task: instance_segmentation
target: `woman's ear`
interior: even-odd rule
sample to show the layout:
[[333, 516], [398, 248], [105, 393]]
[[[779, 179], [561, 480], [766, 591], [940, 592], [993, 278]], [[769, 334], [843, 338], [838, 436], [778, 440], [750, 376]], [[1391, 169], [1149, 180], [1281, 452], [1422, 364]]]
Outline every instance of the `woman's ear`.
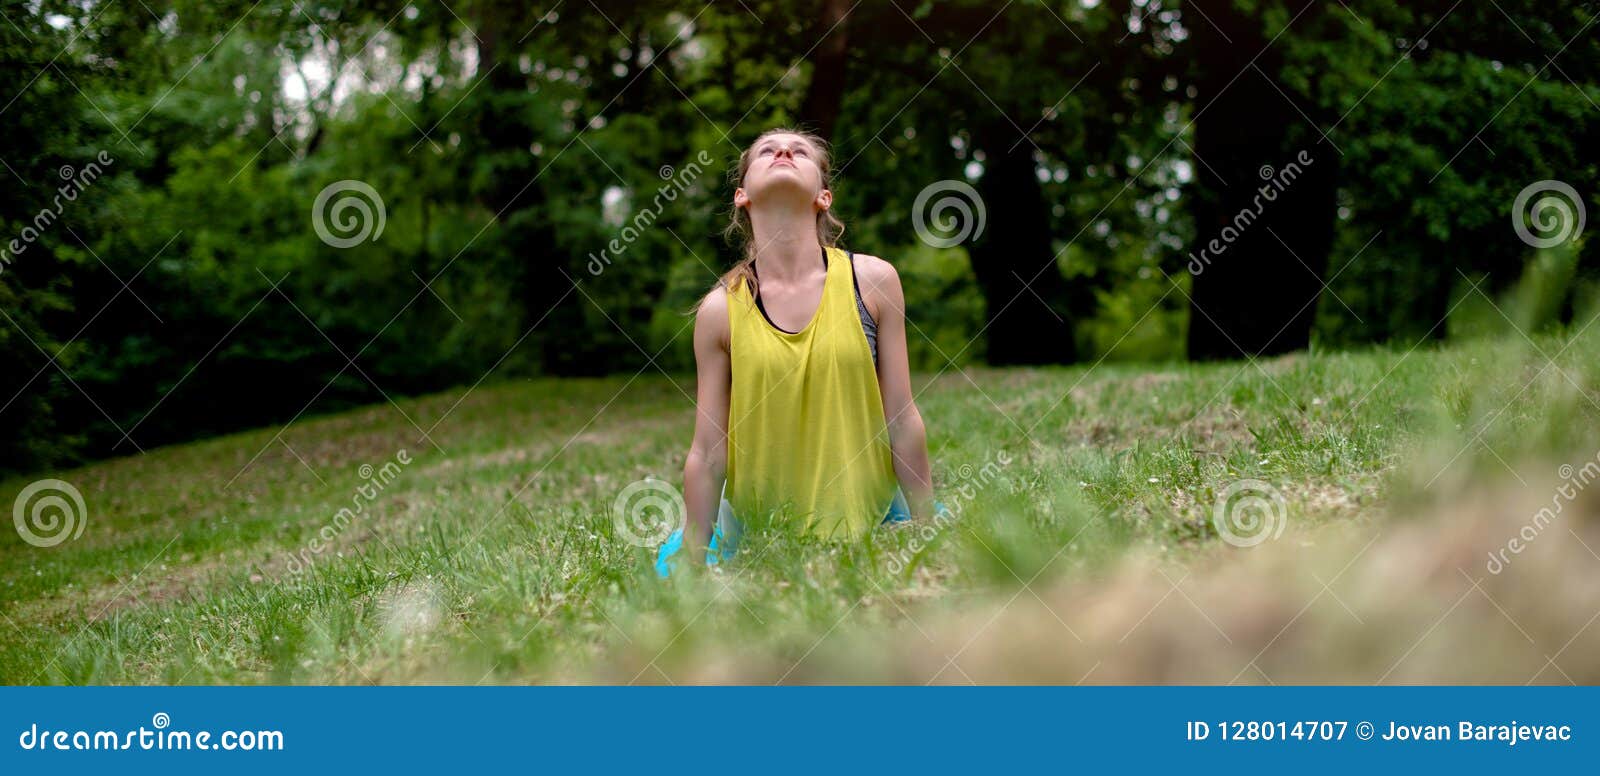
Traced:
[[742, 187], [737, 187], [733, 196], [733, 203], [736, 208], [748, 208], [750, 201], [748, 195]]
[[823, 189], [819, 193], [815, 202], [818, 209], [822, 211], [831, 209], [832, 195], [831, 190]]

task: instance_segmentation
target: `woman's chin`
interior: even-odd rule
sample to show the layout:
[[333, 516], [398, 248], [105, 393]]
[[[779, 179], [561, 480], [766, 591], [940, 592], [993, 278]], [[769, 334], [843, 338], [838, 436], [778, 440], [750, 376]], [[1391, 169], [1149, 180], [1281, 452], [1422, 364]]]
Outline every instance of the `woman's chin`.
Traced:
[[752, 201], [761, 202], [772, 200], [783, 201], [798, 198], [809, 202], [816, 194], [815, 187], [794, 170], [781, 168], [769, 172], [751, 193]]

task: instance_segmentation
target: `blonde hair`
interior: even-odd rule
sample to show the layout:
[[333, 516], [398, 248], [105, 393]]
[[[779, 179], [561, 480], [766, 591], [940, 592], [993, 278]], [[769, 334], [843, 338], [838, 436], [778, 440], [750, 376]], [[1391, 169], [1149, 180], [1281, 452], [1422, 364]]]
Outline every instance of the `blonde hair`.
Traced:
[[[753, 297], [758, 291], [758, 283], [753, 267], [756, 256], [753, 227], [748, 209], [734, 206], [730, 214], [730, 222], [724, 230], [724, 237], [741, 251], [741, 259], [719, 279], [718, 283], [731, 293], [741, 283], [746, 283]], [[765, 138], [780, 134], [796, 135], [811, 144], [816, 149], [823, 190], [832, 190], [830, 147], [821, 137], [811, 132], [788, 128], [773, 128], [762, 133], [741, 154], [732, 179], [735, 188], [741, 186], [754, 158], [755, 149]], [[845, 230], [845, 225], [829, 209], [820, 211], [816, 215], [817, 238], [823, 247], [836, 247]]]

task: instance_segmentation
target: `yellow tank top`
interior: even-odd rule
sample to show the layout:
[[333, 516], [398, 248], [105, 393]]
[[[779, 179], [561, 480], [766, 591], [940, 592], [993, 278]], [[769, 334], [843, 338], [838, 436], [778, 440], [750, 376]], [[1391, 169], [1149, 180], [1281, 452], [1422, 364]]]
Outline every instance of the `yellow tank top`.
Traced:
[[736, 515], [775, 515], [822, 537], [856, 538], [881, 521], [894, 496], [896, 479], [875, 365], [855, 303], [853, 268], [846, 252], [828, 247], [827, 272], [820, 304], [807, 326], [794, 334], [773, 327], [758, 308], [747, 284], [740, 283], [729, 292], [731, 384], [728, 441], [727, 492]]

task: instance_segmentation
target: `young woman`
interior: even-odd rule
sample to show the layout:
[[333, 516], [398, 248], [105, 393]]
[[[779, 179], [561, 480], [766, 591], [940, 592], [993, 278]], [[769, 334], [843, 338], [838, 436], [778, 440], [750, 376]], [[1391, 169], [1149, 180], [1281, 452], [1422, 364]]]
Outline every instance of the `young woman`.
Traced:
[[881, 522], [931, 517], [934, 505], [924, 425], [911, 391], [905, 335], [904, 298], [896, 269], [881, 258], [850, 253], [836, 246], [844, 225], [833, 215], [826, 144], [810, 133], [776, 128], [762, 134], [740, 157], [729, 234], [743, 244], [744, 257], [697, 306], [694, 338], [698, 386], [695, 432], [684, 469], [685, 529], [671, 536], [658, 555], [657, 572], [668, 575], [682, 546], [695, 558], [704, 547], [708, 564], [727, 558], [737, 543], [739, 523], [734, 516], [777, 512], [802, 529], [823, 537], [856, 538]]

